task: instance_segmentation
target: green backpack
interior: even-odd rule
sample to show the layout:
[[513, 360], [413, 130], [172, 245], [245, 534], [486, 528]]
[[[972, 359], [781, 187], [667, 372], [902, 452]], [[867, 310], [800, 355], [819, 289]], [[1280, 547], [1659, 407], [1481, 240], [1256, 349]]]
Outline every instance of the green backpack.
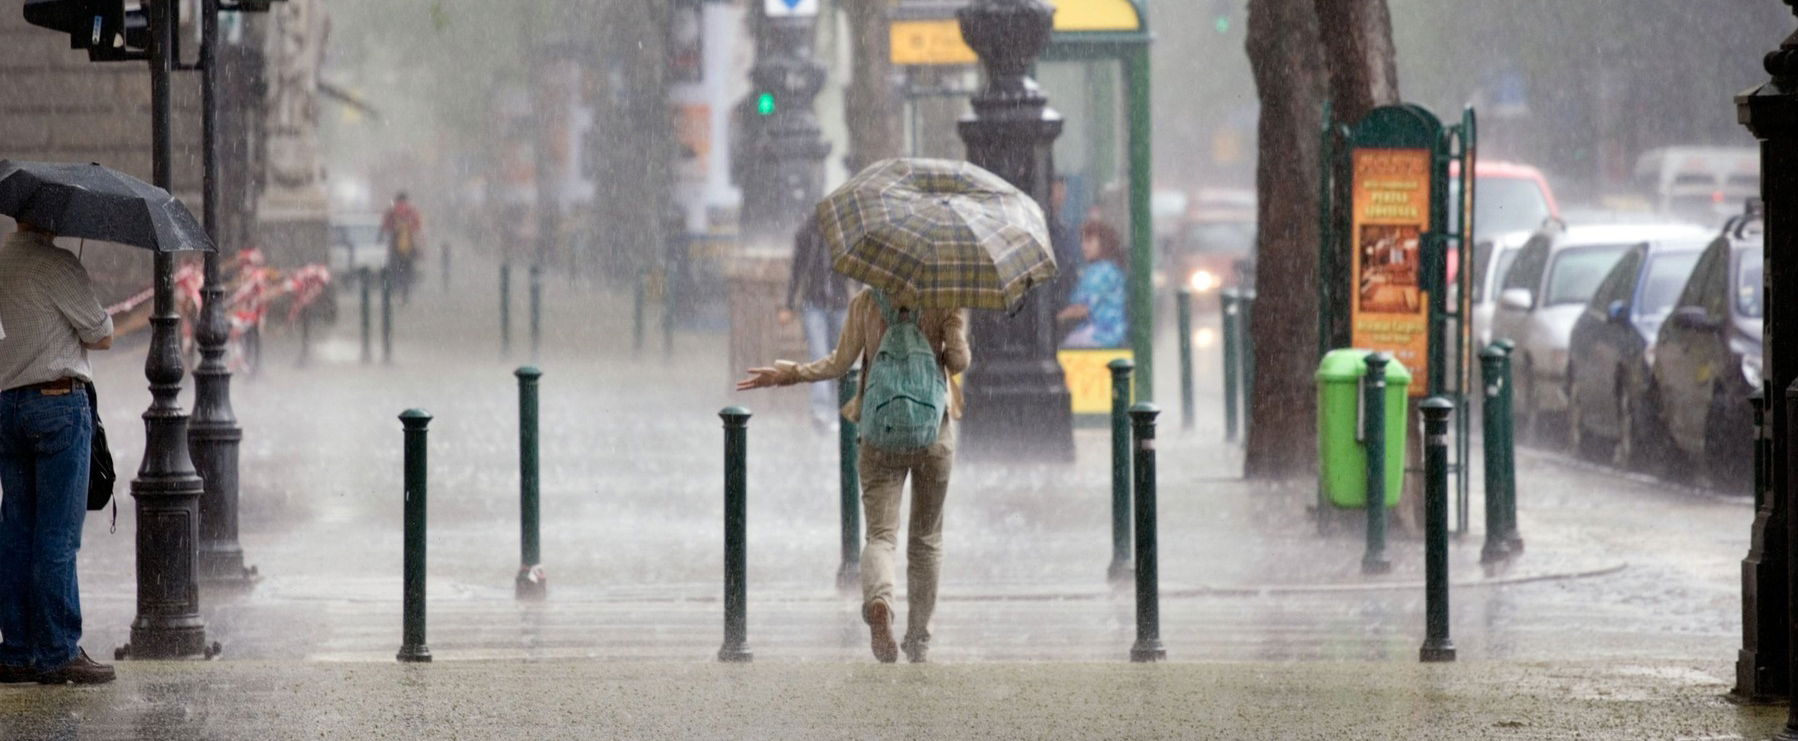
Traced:
[[883, 292], [876, 290], [871, 292], [887, 324], [887, 330], [866, 373], [867, 381], [862, 396], [860, 436], [876, 449], [896, 453], [916, 452], [936, 442], [947, 405], [947, 381], [937, 362], [936, 353], [918, 325], [915, 311], [895, 312]]

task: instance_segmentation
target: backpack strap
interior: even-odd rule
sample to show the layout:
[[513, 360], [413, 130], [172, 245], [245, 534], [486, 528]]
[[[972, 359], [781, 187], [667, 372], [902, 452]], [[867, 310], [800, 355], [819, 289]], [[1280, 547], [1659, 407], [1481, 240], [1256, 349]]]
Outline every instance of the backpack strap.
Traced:
[[[871, 293], [884, 320], [889, 326], [897, 324], [900, 320], [900, 313], [894, 310], [887, 295], [881, 289], [871, 289]], [[916, 323], [915, 311], [907, 311], [908, 320]]]

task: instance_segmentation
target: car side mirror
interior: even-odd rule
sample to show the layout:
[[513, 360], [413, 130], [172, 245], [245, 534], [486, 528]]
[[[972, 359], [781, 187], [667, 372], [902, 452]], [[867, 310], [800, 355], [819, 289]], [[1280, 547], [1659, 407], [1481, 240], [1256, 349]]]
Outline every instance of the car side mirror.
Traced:
[[1606, 314], [1607, 320], [1612, 323], [1620, 324], [1625, 323], [1628, 317], [1628, 306], [1621, 300], [1614, 300], [1607, 305]]
[[1520, 288], [1509, 288], [1502, 291], [1499, 297], [1499, 303], [1504, 308], [1522, 311], [1527, 311], [1531, 306], [1533, 297], [1529, 290]]

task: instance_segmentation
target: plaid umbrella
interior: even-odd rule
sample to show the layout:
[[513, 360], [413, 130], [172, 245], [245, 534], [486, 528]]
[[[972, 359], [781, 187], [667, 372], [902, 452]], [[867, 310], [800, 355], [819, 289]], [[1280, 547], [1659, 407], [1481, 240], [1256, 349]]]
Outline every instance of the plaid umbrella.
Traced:
[[1043, 213], [1033, 199], [990, 172], [965, 161], [901, 158], [878, 162], [855, 176], [820, 202], [815, 213], [822, 233], [830, 247], [835, 271], [884, 291], [901, 304], [923, 308], [970, 308], [1015, 310], [1032, 287], [1050, 282], [1057, 270]]

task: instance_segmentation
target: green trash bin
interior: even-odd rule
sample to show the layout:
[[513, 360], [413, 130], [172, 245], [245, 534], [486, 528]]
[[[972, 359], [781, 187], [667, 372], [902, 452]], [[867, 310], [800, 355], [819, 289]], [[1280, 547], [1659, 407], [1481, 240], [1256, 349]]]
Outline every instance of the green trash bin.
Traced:
[[[1366, 502], [1366, 455], [1360, 432], [1363, 393], [1361, 381], [1366, 372], [1365, 358], [1372, 351], [1357, 349], [1339, 349], [1327, 353], [1315, 374], [1318, 390], [1318, 445], [1321, 487], [1325, 498], [1336, 507], [1363, 508]], [[1403, 488], [1407, 432], [1407, 396], [1411, 375], [1395, 358], [1386, 367], [1385, 429], [1385, 502], [1388, 509], [1397, 505]]]

